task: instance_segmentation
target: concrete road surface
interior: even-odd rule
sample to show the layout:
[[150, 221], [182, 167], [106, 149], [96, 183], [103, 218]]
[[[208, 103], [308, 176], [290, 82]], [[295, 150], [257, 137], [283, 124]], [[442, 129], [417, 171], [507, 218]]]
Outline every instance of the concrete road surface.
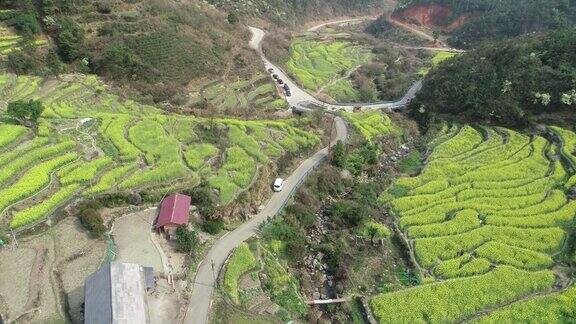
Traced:
[[[229, 254], [241, 243], [256, 234], [260, 224], [264, 222], [270, 217], [274, 217], [281, 209], [290, 197], [290, 194], [301, 182], [328, 154], [328, 148], [326, 147], [316, 153], [311, 157], [301, 163], [297, 169], [286, 179], [284, 189], [280, 192], [274, 193], [262, 211], [233, 231], [228, 233], [215, 243], [199, 266], [194, 282], [189, 305], [184, 321], [187, 324], [204, 324], [208, 322], [209, 313], [211, 308], [211, 303], [215, 285], [215, 280], [224, 264]], [[335, 117], [335, 121], [336, 135], [331, 144], [335, 144], [338, 140], [346, 141], [347, 137], [347, 128], [344, 120], [339, 117]], [[212, 268], [212, 263], [214, 266], [214, 272]]]

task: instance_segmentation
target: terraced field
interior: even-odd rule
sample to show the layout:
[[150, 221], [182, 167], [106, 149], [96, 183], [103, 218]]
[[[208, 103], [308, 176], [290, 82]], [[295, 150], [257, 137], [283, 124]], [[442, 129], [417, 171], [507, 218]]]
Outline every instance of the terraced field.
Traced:
[[53, 211], [81, 195], [90, 196], [119, 191], [147, 191], [159, 193], [192, 187], [204, 179], [219, 192], [221, 203], [226, 204], [233, 200], [240, 192], [249, 188], [258, 175], [259, 168], [287, 152], [296, 152], [303, 148], [314, 146], [320, 142], [317, 136], [297, 128], [292, 120], [272, 121], [246, 121], [231, 119], [207, 119], [167, 114], [156, 108], [128, 100], [123, 100], [107, 91], [105, 86], [94, 76], [63, 76], [60, 80], [2, 74], [0, 78], [1, 109], [5, 109], [6, 103], [19, 99], [38, 99], [45, 105], [36, 134], [24, 127], [0, 123], [0, 204], [0, 227], [20, 228], [32, 225], [50, 215]]
[[383, 135], [392, 134], [400, 134], [400, 130], [392, 125], [392, 122], [389, 116], [377, 111], [371, 111], [373, 112], [351, 113], [342, 113], [343, 115], [348, 121], [366, 140], [371, 141], [375, 138]]
[[204, 102], [209, 102], [213, 107], [217, 107], [219, 111], [231, 113], [233, 109], [240, 110], [252, 109], [267, 110], [276, 110], [286, 107], [286, 101], [279, 97], [275, 86], [268, 75], [258, 75], [249, 80], [240, 80], [230, 83], [221, 80], [208, 83], [200, 87], [199, 90], [191, 94], [192, 104], [200, 105]]
[[388, 323], [455, 322], [474, 320], [485, 322], [510, 323], [545, 318], [545, 322], [561, 323], [574, 314], [574, 301], [569, 269], [566, 264], [567, 247], [566, 242], [576, 214], [576, 201], [569, 200], [563, 188], [574, 169], [567, 171], [564, 161], [573, 160], [574, 143], [569, 140], [575, 134], [566, 130], [554, 129], [563, 139], [562, 145], [539, 136], [530, 137], [510, 130], [499, 128], [478, 128], [466, 127], [446, 129], [428, 146], [431, 153], [421, 174], [415, 177], [399, 179], [381, 198], [395, 217], [401, 232], [408, 241], [425, 284], [410, 289], [376, 296], [370, 303], [374, 314], [379, 321]]
[[[348, 71], [369, 61], [371, 57], [370, 52], [364, 47], [345, 41], [323, 41], [315, 39], [299, 38], [291, 43], [290, 54], [290, 60], [285, 64], [288, 70], [304, 88], [315, 92], [322, 89], [325, 86], [329, 86], [333, 91], [358, 95], [350, 85], [336, 81], [341, 77], [345, 76]], [[336, 84], [331, 84], [331, 82], [336, 82]]]
[[[21, 36], [17, 35], [4, 24], [0, 23], [0, 56], [4, 56], [16, 51], [20, 50], [25, 42]], [[32, 41], [37, 46], [42, 46], [47, 45], [47, 41], [43, 38], [40, 37]], [[7, 10], [2, 10], [5, 12], [0, 12], [0, 20], [7, 15], [8, 15]]]

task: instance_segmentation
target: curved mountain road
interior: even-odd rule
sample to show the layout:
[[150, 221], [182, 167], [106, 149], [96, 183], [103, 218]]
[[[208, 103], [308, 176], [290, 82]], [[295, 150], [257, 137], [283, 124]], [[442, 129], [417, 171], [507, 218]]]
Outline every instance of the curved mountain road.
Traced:
[[[264, 208], [256, 215], [236, 229], [226, 234], [215, 243], [199, 266], [194, 281], [188, 309], [184, 320], [185, 324], [204, 324], [208, 322], [212, 298], [218, 275], [230, 253], [240, 244], [257, 233], [260, 224], [266, 222], [269, 218], [273, 217], [282, 209], [293, 193], [307, 176], [312, 171], [328, 156], [328, 147], [325, 147], [301, 163], [298, 167], [286, 180], [283, 191], [274, 193]], [[336, 134], [330, 145], [335, 144], [338, 140], [346, 141], [348, 135], [346, 124], [342, 118], [335, 117]]]
[[[301, 163], [298, 167], [286, 180], [284, 190], [280, 192], [274, 193], [263, 209], [256, 215], [236, 229], [226, 234], [214, 244], [198, 267], [194, 281], [187, 311], [183, 322], [187, 324], [203, 324], [208, 323], [213, 294], [217, 281], [217, 277], [231, 252], [240, 244], [257, 233], [259, 226], [270, 218], [275, 216], [282, 209], [293, 193], [308, 175], [312, 171], [328, 156], [328, 147], [325, 147]], [[291, 88], [292, 96], [286, 99], [291, 106], [310, 111], [309, 104], [323, 107], [328, 111], [334, 112], [341, 110], [352, 111], [355, 106], [361, 106], [365, 109], [380, 109], [395, 110], [405, 107], [421, 87], [421, 81], [416, 82], [408, 91], [402, 99], [394, 102], [342, 104], [331, 104], [319, 100], [301, 88], [287, 76], [284, 71], [270, 62], [264, 55], [261, 49], [261, 43], [266, 34], [263, 30], [253, 27], [249, 27], [253, 35], [249, 45], [260, 54], [266, 69], [273, 69], [286, 84]], [[348, 134], [345, 121], [339, 117], [335, 117], [336, 134], [330, 145], [334, 144], [339, 140], [346, 141]], [[312, 32], [326, 25], [356, 21], [360, 19], [352, 19], [329, 22], [311, 28]]]
[[[329, 111], [333, 112], [341, 110], [349, 111], [353, 111], [354, 107], [360, 106], [365, 110], [374, 110], [379, 109], [390, 110], [399, 110], [405, 107], [415, 96], [417, 92], [421, 89], [422, 85], [421, 81], [417, 81], [400, 100], [391, 102], [365, 103], [331, 104], [321, 101], [300, 87], [279, 67], [275, 65], [269, 60], [264, 55], [261, 47], [265, 34], [264, 30], [254, 27], [248, 27], [252, 33], [252, 38], [249, 43], [250, 47], [257, 51], [260, 55], [264, 63], [266, 69], [272, 69], [274, 74], [278, 74], [279, 78], [283, 80], [290, 87], [292, 95], [286, 98], [290, 106], [305, 110], [309, 109], [311, 105], [322, 107]], [[335, 22], [325, 23], [320, 26], [323, 26], [338, 23], [343, 23], [347, 21], [345, 20]], [[356, 21], [353, 19], [350, 21]]]

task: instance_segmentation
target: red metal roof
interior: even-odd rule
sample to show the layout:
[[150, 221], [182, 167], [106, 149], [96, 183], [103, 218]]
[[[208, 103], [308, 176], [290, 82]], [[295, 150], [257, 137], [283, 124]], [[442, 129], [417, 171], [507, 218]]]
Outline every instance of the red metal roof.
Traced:
[[172, 195], [165, 197], [161, 204], [158, 219], [156, 223], [156, 227], [162, 227], [169, 224], [178, 225], [187, 225], [189, 220], [189, 210], [191, 202], [191, 197], [186, 195], [178, 194], [172, 194]]

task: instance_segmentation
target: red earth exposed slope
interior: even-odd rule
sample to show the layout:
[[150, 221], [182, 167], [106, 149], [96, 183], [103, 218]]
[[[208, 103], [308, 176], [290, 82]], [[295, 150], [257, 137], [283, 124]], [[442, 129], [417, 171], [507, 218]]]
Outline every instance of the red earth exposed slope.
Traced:
[[469, 15], [461, 15], [455, 18], [453, 11], [449, 6], [431, 4], [429, 5], [415, 5], [399, 10], [394, 13], [392, 18], [405, 23], [408, 23], [432, 29], [436, 29], [449, 32], [457, 29], [461, 27], [469, 17]]

